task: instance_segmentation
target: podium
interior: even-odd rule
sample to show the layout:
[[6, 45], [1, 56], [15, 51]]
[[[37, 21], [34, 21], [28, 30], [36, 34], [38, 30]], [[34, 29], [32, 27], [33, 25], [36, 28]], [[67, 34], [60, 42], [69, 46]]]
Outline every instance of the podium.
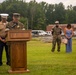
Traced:
[[27, 41], [31, 40], [31, 30], [9, 30], [7, 33], [6, 42], [8, 43], [10, 54], [10, 65], [11, 69], [7, 72], [12, 73], [20, 73], [29, 72], [29, 70], [27, 68]]

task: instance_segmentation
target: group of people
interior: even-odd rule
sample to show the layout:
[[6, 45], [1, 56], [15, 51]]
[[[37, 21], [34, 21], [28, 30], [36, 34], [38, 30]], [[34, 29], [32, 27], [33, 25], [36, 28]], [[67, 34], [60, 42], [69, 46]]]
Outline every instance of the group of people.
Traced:
[[4, 48], [5, 48], [6, 56], [7, 60], [6, 64], [9, 65], [10, 65], [10, 58], [9, 47], [6, 42], [5, 37], [6, 39], [7, 31], [10, 30], [16, 29], [19, 30], [25, 30], [25, 28], [23, 24], [24, 23], [19, 22], [20, 16], [20, 14], [18, 13], [13, 13], [12, 20], [13, 18], [13, 20], [9, 22], [7, 21], [9, 14], [0, 14], [1, 18], [0, 25], [0, 65], [1, 67], [3, 63], [2, 60], [2, 56]]
[[[23, 24], [24, 23], [19, 22], [20, 16], [20, 14], [18, 13], [13, 13], [13, 17], [12, 18], [13, 20], [9, 22], [7, 22], [8, 16], [10, 15], [6, 14], [0, 14], [1, 18], [0, 25], [0, 66], [2, 66], [3, 62], [2, 61], [2, 57], [4, 46], [5, 48], [6, 56], [7, 60], [6, 64], [9, 65], [10, 65], [10, 57], [9, 48], [8, 50], [9, 46], [7, 44], [5, 39], [7, 34], [7, 31], [10, 30], [14, 29], [25, 30], [25, 28]], [[59, 21], [56, 21], [55, 24], [56, 24], [55, 27], [53, 27], [51, 31], [53, 36], [52, 46], [52, 50], [50, 51], [54, 52], [55, 50], [56, 43], [57, 43], [57, 47], [58, 45], [57, 50], [59, 52], [60, 52], [61, 40], [62, 29], [61, 29], [59, 25]], [[65, 37], [68, 41], [68, 43], [66, 45], [66, 52], [72, 52], [72, 43], [73, 29], [71, 26], [71, 24], [67, 24], [67, 27], [63, 30], [64, 32]]]
[[52, 50], [50, 51], [54, 52], [55, 50], [56, 44], [57, 42], [57, 51], [60, 52], [61, 43], [62, 37], [61, 38], [62, 31], [64, 32], [64, 36], [67, 40], [67, 43], [65, 44], [66, 46], [66, 52], [72, 52], [72, 39], [73, 33], [73, 29], [71, 25], [72, 24], [67, 24], [67, 25], [64, 29], [65, 30], [62, 30], [62, 29], [59, 25], [59, 21], [57, 21], [56, 20], [55, 25], [52, 29], [51, 31], [53, 36], [52, 45]]

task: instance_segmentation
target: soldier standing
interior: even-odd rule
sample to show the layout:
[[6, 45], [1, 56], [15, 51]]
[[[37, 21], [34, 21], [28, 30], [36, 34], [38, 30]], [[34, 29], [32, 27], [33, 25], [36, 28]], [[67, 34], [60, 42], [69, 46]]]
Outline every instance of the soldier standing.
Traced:
[[8, 14], [0, 14], [1, 16], [0, 29], [0, 67], [3, 63], [2, 62], [2, 58], [3, 48], [5, 47], [6, 56], [7, 60], [6, 64], [9, 65], [10, 58], [9, 57], [8, 46], [7, 46], [5, 38], [6, 38], [6, 34], [5, 29], [6, 29], [6, 25], [8, 22], [7, 23], [7, 18]]
[[[23, 24], [23, 22], [22, 24], [19, 20], [20, 18], [20, 14], [18, 13], [13, 13], [13, 20], [9, 22], [6, 26], [6, 30], [25, 30], [25, 28]], [[9, 48], [10, 48], [10, 44], [8, 43]], [[11, 62], [10, 60], [10, 64], [11, 66]], [[10, 53], [10, 50], [9, 51]]]
[[57, 51], [60, 52], [61, 39], [61, 36], [62, 30], [59, 26], [59, 21], [55, 21], [56, 26], [53, 28], [52, 29], [53, 40], [52, 43], [52, 50], [50, 51], [54, 52], [55, 50], [56, 42], [57, 44]]

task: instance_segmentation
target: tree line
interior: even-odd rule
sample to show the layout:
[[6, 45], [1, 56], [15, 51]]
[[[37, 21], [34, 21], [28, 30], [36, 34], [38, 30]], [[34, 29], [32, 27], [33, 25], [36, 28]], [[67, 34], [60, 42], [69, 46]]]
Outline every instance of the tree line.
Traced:
[[12, 14], [16, 12], [21, 14], [21, 18], [20, 21], [24, 23], [25, 27], [28, 29], [41, 29], [45, 30], [47, 25], [50, 24], [55, 24], [53, 23], [57, 20], [59, 20], [61, 24], [64, 23], [62, 24], [69, 23], [76, 23], [76, 6], [69, 5], [68, 4], [67, 9], [65, 7], [63, 3], [61, 2], [58, 4], [49, 4], [45, 2], [41, 2], [39, 3], [34, 0], [33, 0], [29, 2], [27, 2], [23, 0], [5, 0], [4, 2], [0, 3], [0, 13], [7, 13], [11, 16], [8, 17], [8, 21], [11, 21], [12, 19]]

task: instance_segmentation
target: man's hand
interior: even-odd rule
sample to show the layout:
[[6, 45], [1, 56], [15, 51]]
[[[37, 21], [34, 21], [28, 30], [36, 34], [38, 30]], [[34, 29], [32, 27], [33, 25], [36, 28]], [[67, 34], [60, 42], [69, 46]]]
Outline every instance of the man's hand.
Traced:
[[6, 42], [4, 38], [3, 40], [0, 36], [0, 40], [5, 43]]

